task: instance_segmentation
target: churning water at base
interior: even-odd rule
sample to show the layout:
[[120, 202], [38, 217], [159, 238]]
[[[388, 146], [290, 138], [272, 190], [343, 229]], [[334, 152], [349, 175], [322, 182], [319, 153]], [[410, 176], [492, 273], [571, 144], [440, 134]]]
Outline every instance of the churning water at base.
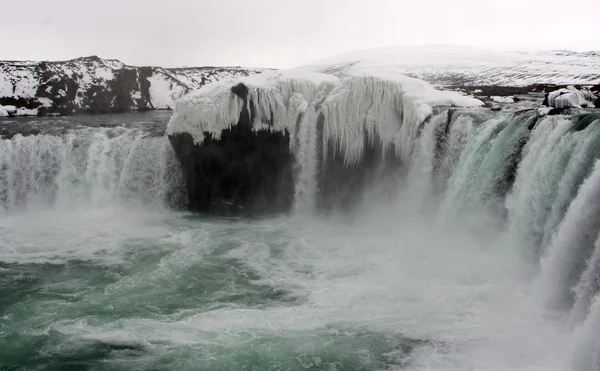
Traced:
[[[56, 135], [15, 136], [2, 142], [0, 177], [3, 194], [0, 221], [0, 367], [32, 369], [153, 370], [585, 370], [599, 369], [600, 302], [598, 288], [600, 225], [596, 225], [598, 177], [598, 122], [582, 127], [576, 119], [538, 118], [532, 113], [492, 115], [471, 111], [436, 114], [423, 129], [406, 179], [395, 198], [372, 197], [351, 215], [311, 216], [304, 213], [260, 219], [210, 218], [178, 211], [168, 206], [180, 202], [181, 179], [167, 140], [139, 127], [79, 128]], [[297, 205], [312, 205], [314, 162], [312, 131], [303, 131], [304, 158], [298, 158], [298, 183], [306, 186], [296, 195]]]

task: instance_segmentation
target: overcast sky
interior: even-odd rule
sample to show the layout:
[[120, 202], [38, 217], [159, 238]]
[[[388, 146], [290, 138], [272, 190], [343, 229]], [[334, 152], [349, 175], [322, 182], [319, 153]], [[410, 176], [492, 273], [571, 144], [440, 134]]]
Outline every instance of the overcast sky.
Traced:
[[0, 59], [60, 60], [89, 55], [119, 59], [128, 64], [173, 66], [234, 65], [285, 68], [293, 67], [346, 51], [387, 46], [401, 46], [431, 44], [451, 44], [489, 47], [494, 48], [600, 50], [600, 33], [598, 27], [600, 0], [581, 0], [574, 2], [559, 0], [250, 0], [172, 0], [168, 1], [140, 0], [31, 0], [25, 1], [4, 1], [0, 8]]

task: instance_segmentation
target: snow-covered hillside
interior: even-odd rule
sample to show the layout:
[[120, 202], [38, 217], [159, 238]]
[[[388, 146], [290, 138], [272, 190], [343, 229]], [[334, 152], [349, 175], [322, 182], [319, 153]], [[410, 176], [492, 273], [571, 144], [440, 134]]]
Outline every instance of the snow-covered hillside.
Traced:
[[71, 114], [77, 112], [110, 112], [137, 109], [141, 110], [174, 108], [174, 101], [183, 95], [199, 88], [205, 84], [223, 79], [260, 73], [262, 69], [249, 69], [237, 67], [206, 67], [169, 69], [158, 67], [139, 67], [129, 66], [117, 60], [104, 59], [93, 56], [58, 62], [34, 62], [0, 61], [0, 108], [0, 116], [7, 114], [33, 115], [56, 114]]
[[334, 74], [344, 76], [359, 73], [383, 73], [405, 75], [425, 80], [435, 85], [450, 86], [511, 86], [516, 87], [537, 84], [571, 85], [593, 85], [600, 84], [600, 51], [579, 53], [570, 51], [514, 52], [502, 52], [469, 47], [447, 46], [425, 46], [421, 47], [405, 47], [364, 50], [346, 53], [319, 61], [301, 68], [314, 71]]

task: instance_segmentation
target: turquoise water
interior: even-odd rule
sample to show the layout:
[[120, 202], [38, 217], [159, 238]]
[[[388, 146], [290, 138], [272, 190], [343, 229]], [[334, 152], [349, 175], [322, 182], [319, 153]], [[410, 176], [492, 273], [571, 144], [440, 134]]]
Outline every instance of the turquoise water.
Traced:
[[[460, 365], [481, 367], [491, 361], [494, 368], [511, 356], [511, 362], [544, 362], [537, 357], [551, 346], [544, 338], [518, 327], [534, 314], [525, 305], [526, 301], [503, 308], [521, 286], [518, 277], [507, 281], [506, 277], [517, 272], [510, 255], [492, 256], [482, 252], [471, 238], [453, 233], [427, 236], [420, 223], [395, 218], [406, 226], [394, 229], [390, 214], [366, 215], [357, 219], [319, 219], [296, 217], [280, 217], [255, 220], [210, 218], [163, 210], [109, 208], [92, 210], [27, 212], [0, 218], [0, 293], [0, 363], [5, 367], [19, 366], [28, 369], [60, 369], [319, 370], [446, 369]], [[524, 357], [516, 348], [490, 358], [484, 356], [510, 338], [516, 337], [536, 351]], [[542, 336], [553, 328], [538, 324]]]
[[[10, 135], [0, 142], [0, 370], [533, 370], [594, 370], [597, 365], [600, 306], [594, 281], [597, 270], [598, 201], [597, 124], [578, 129], [576, 119], [545, 118], [528, 133], [531, 115], [491, 117], [475, 111], [454, 116], [444, 149], [436, 148], [437, 126], [447, 122], [447, 116], [433, 117], [419, 140], [408, 179], [392, 186], [371, 185], [357, 210], [320, 217], [307, 197], [314, 193], [310, 152], [305, 153], [301, 180], [308, 207], [299, 207], [289, 214], [254, 218], [219, 218], [180, 212], [182, 180], [168, 142], [162, 135], [167, 116], [139, 115], [86, 117], [91, 123], [72, 118], [61, 121], [4, 121], [10, 131], [30, 125], [41, 132], [35, 135]], [[526, 138], [513, 186], [500, 173], [508, 173]], [[567, 309], [546, 305], [556, 296]], [[574, 245], [582, 256], [570, 254]]]

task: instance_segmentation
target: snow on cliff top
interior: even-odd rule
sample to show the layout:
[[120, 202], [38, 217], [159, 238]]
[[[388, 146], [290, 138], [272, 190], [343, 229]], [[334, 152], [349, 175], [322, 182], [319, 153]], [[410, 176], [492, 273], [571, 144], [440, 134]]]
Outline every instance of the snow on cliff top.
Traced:
[[565, 85], [572, 84], [591, 85], [600, 83], [600, 51], [580, 53], [569, 51], [516, 52], [496, 51], [471, 47], [451, 46], [421, 46], [419, 47], [395, 47], [355, 51], [338, 55], [315, 62], [300, 68], [309, 70], [335, 74], [341, 76], [359, 73], [381, 73], [405, 75], [421, 79], [437, 85], [479, 85], [524, 86], [534, 84], [550, 84]]

